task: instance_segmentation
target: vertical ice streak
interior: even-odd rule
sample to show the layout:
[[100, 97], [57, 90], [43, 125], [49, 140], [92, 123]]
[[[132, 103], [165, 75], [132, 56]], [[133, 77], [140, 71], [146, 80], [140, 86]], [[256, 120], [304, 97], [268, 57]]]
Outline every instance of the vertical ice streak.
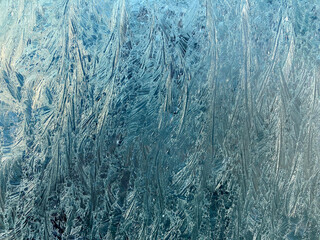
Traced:
[[320, 233], [319, 216], [320, 96], [320, 59], [319, 55], [320, 33], [320, 5], [317, 0], [303, 1], [251, 0], [184, 0], [163, 1], [107, 0], [92, 1], [76, 0], [36, 0], [26, 1], [1, 0], [0, 6], [0, 239], [317, 239]]

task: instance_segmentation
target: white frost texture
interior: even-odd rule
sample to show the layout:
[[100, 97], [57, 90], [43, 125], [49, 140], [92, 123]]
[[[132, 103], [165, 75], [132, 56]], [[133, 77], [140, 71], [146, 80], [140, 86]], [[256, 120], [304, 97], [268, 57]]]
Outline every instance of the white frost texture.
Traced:
[[0, 240], [7, 240], [100, 240], [204, 240], [228, 239], [240, 240], [305, 239], [320, 240], [320, 0], [55, 0], [0, 0]]

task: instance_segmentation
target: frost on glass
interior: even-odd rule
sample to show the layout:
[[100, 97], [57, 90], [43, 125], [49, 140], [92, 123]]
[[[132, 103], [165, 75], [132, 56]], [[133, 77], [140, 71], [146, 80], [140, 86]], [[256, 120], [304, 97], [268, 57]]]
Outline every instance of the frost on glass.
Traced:
[[284, 239], [318, 239], [320, 234], [320, 97], [320, 3], [316, 0], [303, 1], [251, 0], [175, 0], [167, 1], [103, 0], [29, 1], [0, 0], [0, 235], [0, 239]]

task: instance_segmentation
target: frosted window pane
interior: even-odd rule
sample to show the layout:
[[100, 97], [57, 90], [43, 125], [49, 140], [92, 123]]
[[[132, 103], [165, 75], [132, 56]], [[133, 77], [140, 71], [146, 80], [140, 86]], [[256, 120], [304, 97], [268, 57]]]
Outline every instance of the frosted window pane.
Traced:
[[0, 6], [0, 239], [248, 239], [318, 239], [320, 232], [320, 97], [320, 4], [318, 0], [300, 1], [254, 0], [182, 0], [160, 1], [110, 0], [25, 1], [1, 0]]

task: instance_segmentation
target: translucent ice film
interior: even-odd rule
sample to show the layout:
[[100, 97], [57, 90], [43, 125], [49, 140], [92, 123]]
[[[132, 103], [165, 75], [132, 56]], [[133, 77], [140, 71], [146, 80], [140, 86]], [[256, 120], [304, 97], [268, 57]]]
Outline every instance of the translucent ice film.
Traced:
[[198, 240], [232, 239], [236, 240], [303, 239], [317, 240], [320, 235], [320, 0], [55, 0], [0, 0], [0, 240], [45, 240], [58, 239], [99, 240], [176, 240], [185, 239]]

